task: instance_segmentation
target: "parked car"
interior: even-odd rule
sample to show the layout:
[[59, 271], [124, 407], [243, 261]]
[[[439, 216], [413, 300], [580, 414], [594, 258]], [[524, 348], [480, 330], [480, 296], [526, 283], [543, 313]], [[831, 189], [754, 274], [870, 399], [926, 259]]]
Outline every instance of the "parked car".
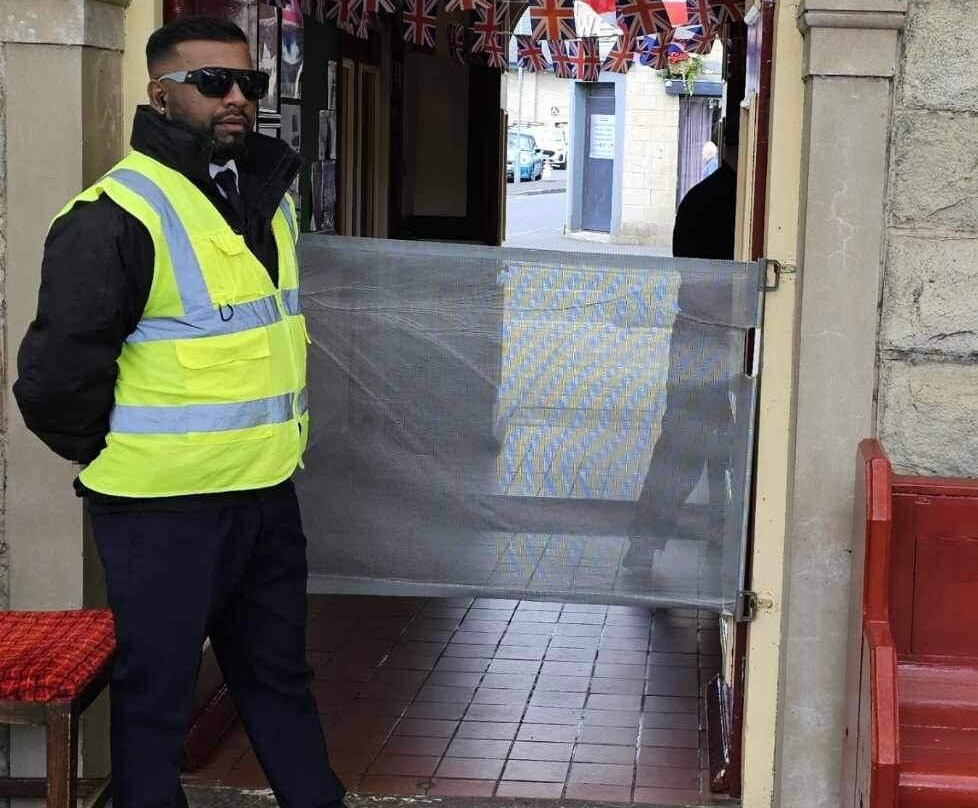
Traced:
[[509, 132], [507, 140], [507, 181], [515, 180], [514, 165], [519, 165], [520, 181], [534, 181], [542, 178], [544, 163], [544, 158], [542, 152], [533, 136], [525, 134]]
[[518, 131], [533, 136], [542, 151], [545, 158], [549, 158], [552, 167], [559, 170], [566, 169], [568, 160], [568, 143], [566, 127], [553, 124], [528, 123], [520, 126]]

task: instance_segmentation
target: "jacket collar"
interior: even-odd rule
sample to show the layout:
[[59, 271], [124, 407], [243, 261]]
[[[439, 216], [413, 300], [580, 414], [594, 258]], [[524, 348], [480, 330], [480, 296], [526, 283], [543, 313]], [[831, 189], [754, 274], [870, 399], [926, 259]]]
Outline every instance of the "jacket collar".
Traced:
[[[183, 124], [168, 120], [147, 105], [140, 105], [135, 115], [131, 141], [132, 148], [152, 158], [187, 177], [211, 199], [216, 195], [209, 169], [213, 154], [213, 144], [210, 138]], [[246, 153], [236, 161], [240, 174], [247, 180], [241, 186], [245, 204], [251, 211], [264, 218], [271, 218], [301, 167], [302, 159], [283, 142], [275, 138], [250, 132], [246, 138]]]

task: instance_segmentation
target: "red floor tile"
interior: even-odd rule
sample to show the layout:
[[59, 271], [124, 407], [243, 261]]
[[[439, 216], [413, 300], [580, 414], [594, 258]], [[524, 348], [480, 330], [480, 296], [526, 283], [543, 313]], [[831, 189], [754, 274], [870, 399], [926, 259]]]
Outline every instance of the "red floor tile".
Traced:
[[582, 692], [578, 693], [572, 692], [550, 691], [542, 691], [538, 689], [533, 692], [529, 702], [531, 706], [542, 707], [556, 707], [580, 709], [584, 707], [586, 694]]
[[383, 796], [425, 796], [427, 788], [427, 781], [415, 777], [368, 775], [360, 782], [360, 790], [365, 793]]
[[697, 768], [700, 764], [700, 752], [696, 749], [688, 749], [666, 748], [644, 746], [639, 748], [638, 755], [638, 766], [657, 766], [661, 767], [670, 766], [684, 768]]
[[435, 673], [442, 672], [454, 671], [461, 672], [477, 672], [481, 673], [485, 671], [493, 661], [492, 657], [442, 657], [438, 662], [434, 669]]
[[537, 681], [537, 688], [541, 690], [575, 692], [585, 693], [589, 690], [591, 679], [587, 676], [559, 676], [541, 675]]
[[569, 776], [569, 782], [606, 785], [632, 786], [634, 766], [630, 765], [598, 763], [580, 763], [576, 762], [572, 764]]
[[453, 671], [438, 671], [437, 669], [431, 673], [426, 682], [427, 685], [439, 687], [469, 687], [474, 688], [479, 685], [483, 677], [482, 671], [469, 672]]
[[524, 709], [523, 705], [492, 705], [472, 704], [465, 714], [465, 720], [472, 721], [511, 722], [520, 720], [523, 714]]
[[540, 671], [540, 675], [544, 677], [554, 676], [567, 677], [591, 677], [593, 666], [587, 662], [569, 662], [545, 661]]
[[465, 758], [450, 758], [446, 757], [438, 768], [436, 775], [440, 778], [454, 778], [484, 780], [498, 779], [505, 763], [505, 759]]
[[473, 703], [479, 704], [498, 705], [508, 705], [512, 706], [525, 704], [529, 700], [531, 693], [530, 688], [518, 689], [500, 689], [488, 687], [481, 687], [476, 693], [473, 699]]
[[636, 771], [636, 786], [648, 787], [691, 790], [699, 789], [700, 773], [698, 768], [663, 767], [659, 766], [639, 766]]
[[440, 760], [440, 756], [421, 756], [411, 755], [381, 754], [366, 772], [368, 776], [378, 775], [411, 776], [427, 777], [432, 776]]
[[577, 725], [580, 720], [582, 711], [578, 709], [539, 707], [531, 706], [527, 708], [524, 720], [528, 723], [545, 724], [552, 724]]
[[642, 723], [644, 728], [678, 729], [695, 730], [699, 729], [698, 716], [692, 713], [653, 713], [647, 712], [643, 714]]
[[358, 753], [331, 752], [330, 753], [330, 763], [333, 769], [338, 773], [354, 773], [361, 774], [367, 770], [374, 759], [374, 755]]
[[626, 695], [597, 694], [593, 693], [588, 697], [585, 706], [590, 709], [628, 711], [640, 712], [642, 707], [642, 696]]
[[449, 737], [426, 737], [405, 735], [391, 737], [383, 748], [383, 754], [437, 756], [443, 755], [448, 747], [450, 741]]
[[476, 687], [452, 687], [432, 685], [426, 685], [417, 692], [416, 701], [421, 702], [454, 703], [459, 704], [472, 702]]
[[503, 779], [512, 781], [564, 783], [567, 777], [569, 763], [565, 761], [541, 761], [511, 760], [506, 764], [503, 774]]
[[495, 780], [452, 779], [445, 778], [434, 779], [432, 787], [426, 793], [431, 797], [492, 797], [496, 785]]
[[641, 741], [642, 746], [651, 746], [699, 749], [699, 732], [690, 730], [653, 729], [642, 730]]
[[462, 718], [468, 705], [464, 702], [454, 703], [432, 702], [419, 702], [412, 704], [405, 713], [405, 717], [447, 720], [457, 720]]
[[459, 721], [442, 720], [438, 719], [404, 718], [397, 725], [394, 732], [394, 737], [405, 736], [413, 736], [439, 738], [444, 737], [449, 738], [453, 736], [459, 725]]
[[451, 742], [445, 757], [456, 758], [479, 758], [502, 759], [508, 755], [512, 743], [508, 740], [467, 739], [457, 738]]
[[665, 805], [686, 806], [699, 805], [701, 801], [699, 790], [676, 790], [642, 787], [636, 787], [634, 791], [634, 802]]
[[644, 693], [645, 682], [641, 679], [624, 679], [595, 677], [591, 681], [590, 693], [625, 695], [642, 696]]
[[496, 740], [511, 740], [515, 737], [520, 726], [518, 722], [462, 721], [458, 728], [456, 737], [461, 738]]
[[577, 783], [571, 783], [567, 785], [566, 794], [566, 799], [593, 801], [627, 803], [631, 801], [632, 790], [630, 786], [623, 786]]
[[509, 756], [511, 760], [547, 761], [560, 762], [570, 762], [574, 747], [572, 743], [535, 742], [531, 741], [517, 741], [513, 746]]
[[640, 724], [642, 712], [636, 711], [584, 709], [583, 721], [585, 726], [600, 726], [633, 727], [637, 730]]
[[572, 648], [550, 647], [545, 654], [545, 659], [549, 661], [581, 662], [593, 663], [596, 658], [597, 652], [595, 649], [585, 648]]
[[546, 742], [572, 743], [575, 739], [578, 729], [576, 724], [570, 725], [551, 725], [526, 723], [521, 725], [516, 737], [521, 741]]
[[499, 783], [495, 796], [503, 797], [533, 799], [544, 799], [557, 800], [561, 798], [564, 786], [563, 782], [521, 782], [504, 780]]
[[604, 745], [579, 743], [574, 751], [574, 761], [585, 763], [606, 763], [622, 765], [634, 765], [636, 756], [634, 744], [630, 746], [618, 745]]
[[686, 697], [646, 696], [644, 702], [644, 709], [649, 712], [670, 713], [691, 713], [695, 714], [699, 711], [700, 702], [698, 698]]
[[582, 730], [579, 739], [581, 743], [600, 745], [612, 745], [627, 746], [634, 749], [638, 740], [638, 732], [635, 728], [625, 727], [591, 726], [585, 726]]
[[542, 663], [538, 660], [526, 660], [494, 659], [488, 667], [488, 674], [493, 675], [503, 674], [536, 676], [540, 669]]

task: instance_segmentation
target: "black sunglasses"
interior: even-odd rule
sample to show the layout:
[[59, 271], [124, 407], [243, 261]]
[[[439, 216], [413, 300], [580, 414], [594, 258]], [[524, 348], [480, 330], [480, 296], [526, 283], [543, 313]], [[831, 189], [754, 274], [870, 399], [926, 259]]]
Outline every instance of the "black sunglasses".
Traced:
[[234, 84], [237, 84], [245, 98], [251, 101], [257, 101], [267, 94], [269, 86], [269, 75], [263, 71], [227, 68], [223, 67], [203, 67], [189, 71], [178, 71], [159, 76], [158, 81], [167, 80], [194, 85], [203, 96], [211, 98], [223, 98], [230, 92]]

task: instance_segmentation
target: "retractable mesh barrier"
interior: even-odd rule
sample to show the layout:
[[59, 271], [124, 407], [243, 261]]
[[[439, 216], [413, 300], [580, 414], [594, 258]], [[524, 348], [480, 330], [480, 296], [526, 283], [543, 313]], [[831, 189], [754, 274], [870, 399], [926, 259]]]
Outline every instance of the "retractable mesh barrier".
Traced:
[[733, 610], [742, 580], [752, 457], [763, 274], [758, 264], [628, 256], [570, 254], [458, 245], [304, 236], [300, 245], [302, 304], [309, 331], [309, 396], [312, 424], [305, 469], [297, 479], [309, 544], [310, 587], [313, 591], [430, 595], [479, 595]]

